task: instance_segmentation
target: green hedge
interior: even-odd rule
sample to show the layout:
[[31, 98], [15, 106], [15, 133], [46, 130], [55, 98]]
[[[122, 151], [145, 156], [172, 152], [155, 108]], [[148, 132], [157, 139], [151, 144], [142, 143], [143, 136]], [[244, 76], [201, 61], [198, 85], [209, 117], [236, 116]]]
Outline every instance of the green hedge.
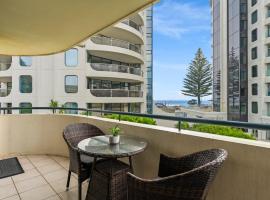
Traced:
[[[255, 138], [251, 135], [247, 133], [245, 133], [242, 129], [231, 127], [215, 125], [205, 124], [196, 124], [190, 125], [190, 124], [186, 122], [182, 122], [181, 125], [181, 129], [183, 129], [201, 132], [209, 133], [214, 134], [227, 136], [241, 138], [255, 140]], [[175, 125], [178, 129], [179, 126], [179, 123]]]
[[[156, 125], [156, 121], [153, 119], [145, 117], [139, 117], [127, 115], [121, 115], [121, 120], [126, 121], [140, 123], [145, 124]], [[115, 114], [110, 114], [112, 115], [106, 115], [104, 116], [105, 118], [116, 119], [118, 120], [119, 119], [119, 115]]]

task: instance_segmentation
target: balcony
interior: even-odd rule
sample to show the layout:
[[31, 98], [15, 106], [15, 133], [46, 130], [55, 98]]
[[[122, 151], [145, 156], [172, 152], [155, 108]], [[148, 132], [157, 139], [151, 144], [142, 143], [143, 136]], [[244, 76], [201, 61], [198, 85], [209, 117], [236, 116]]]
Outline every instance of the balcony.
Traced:
[[143, 33], [142, 26], [139, 25], [135, 22], [131, 20], [128, 19], [121, 22], [121, 23], [125, 24], [135, 29], [141, 33], [142, 35]]
[[1, 89], [0, 87], [0, 97], [5, 97], [9, 95], [11, 91], [11, 88], [7, 89]]
[[[76, 176], [72, 176], [71, 187], [70, 191], [65, 191], [68, 164], [67, 157], [68, 153], [67, 148], [62, 136], [62, 132], [65, 126], [72, 123], [87, 123], [94, 124], [106, 133], [109, 133], [109, 129], [115, 125], [119, 126], [125, 135], [131, 135], [143, 138], [149, 142], [148, 147], [144, 152], [134, 157], [133, 162], [134, 170], [135, 174], [141, 177], [146, 178], [156, 177], [158, 169], [159, 154], [162, 153], [172, 156], [181, 156], [198, 151], [211, 148], [223, 148], [228, 150], [229, 156], [210, 188], [207, 200], [227, 200], [231, 199], [244, 200], [265, 200], [269, 199], [270, 193], [268, 186], [270, 182], [269, 167], [270, 169], [270, 144], [265, 142], [251, 141], [243, 139], [214, 135], [183, 130], [179, 131], [176, 129], [120, 121], [91, 116], [55, 114], [32, 114], [27, 115], [0, 115], [0, 133], [1, 137], [0, 144], [0, 157], [5, 158], [11, 156], [19, 155], [19, 159], [26, 173], [14, 177], [0, 180], [1, 186], [0, 190], [1, 200], [9, 197], [25, 199], [37, 199], [41, 193], [48, 199], [77, 199]], [[83, 186], [84, 196], [88, 182], [85, 182]]]
[[102, 63], [90, 63], [90, 64], [92, 68], [93, 69], [97, 71], [101, 71], [114, 72], [127, 73], [135, 75], [142, 76], [142, 72], [140, 68], [133, 67], [125, 65], [112, 64]]
[[96, 44], [112, 46], [118, 47], [126, 49], [128, 49], [137, 53], [142, 54], [143, 54], [143, 52], [140, 45], [133, 44], [129, 42], [114, 38], [105, 37], [99, 36], [93, 36], [92, 38], [91, 36], [91, 41], [95, 43]]
[[91, 94], [97, 97], [143, 97], [143, 93], [142, 91], [130, 90], [113, 89], [90, 89]]

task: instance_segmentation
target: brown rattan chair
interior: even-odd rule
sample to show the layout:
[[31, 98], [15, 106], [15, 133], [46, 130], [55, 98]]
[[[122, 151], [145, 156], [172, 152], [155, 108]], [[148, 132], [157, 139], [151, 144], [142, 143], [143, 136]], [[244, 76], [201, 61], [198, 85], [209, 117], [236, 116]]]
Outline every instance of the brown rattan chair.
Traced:
[[70, 181], [71, 173], [72, 172], [77, 174], [78, 176], [78, 199], [81, 200], [81, 190], [82, 182], [86, 180], [90, 177], [91, 170], [93, 159], [92, 157], [82, 154], [79, 152], [77, 147], [78, 143], [84, 139], [100, 135], [104, 135], [104, 133], [98, 128], [97, 127], [90, 124], [84, 123], [76, 123], [78, 124], [73, 124], [69, 125], [65, 128], [63, 132], [63, 136], [68, 146], [70, 159], [69, 169], [67, 183], [66, 187], [68, 191]]
[[150, 180], [140, 178], [128, 172], [128, 200], [147, 200], [151, 199], [156, 200], [205, 200], [206, 198], [209, 187], [215, 176], [218, 170], [227, 157], [227, 151], [222, 149], [213, 149], [199, 152], [179, 158], [171, 158], [164, 155], [160, 155], [159, 173], [158, 178]]

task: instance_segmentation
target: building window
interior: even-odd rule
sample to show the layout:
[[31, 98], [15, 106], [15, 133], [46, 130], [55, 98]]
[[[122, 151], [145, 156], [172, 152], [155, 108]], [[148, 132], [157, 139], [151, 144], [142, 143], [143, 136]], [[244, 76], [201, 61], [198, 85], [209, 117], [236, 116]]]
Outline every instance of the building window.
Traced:
[[77, 66], [78, 62], [78, 50], [73, 48], [74, 49], [71, 49], [65, 52], [65, 64], [66, 66], [71, 67]]
[[267, 57], [270, 57], [270, 45], [267, 45], [266, 54]]
[[128, 112], [139, 113], [141, 112], [141, 104], [139, 103], [130, 103], [128, 108]]
[[257, 2], [257, 0], [251, 0], [251, 6], [254, 6]]
[[256, 84], [252, 84], [252, 95], [258, 95], [258, 84], [254, 83]]
[[270, 17], [270, 7], [268, 5], [266, 13], [266, 18]]
[[22, 102], [24, 103], [20, 103], [19, 106], [20, 108], [24, 108], [25, 109], [20, 109], [20, 114], [31, 114], [32, 113], [32, 109], [30, 108], [32, 108], [32, 104], [28, 102]]
[[268, 82], [267, 87], [266, 95], [269, 96], [270, 96], [270, 84]]
[[255, 11], [251, 14], [251, 23], [253, 24], [257, 22], [258, 15], [257, 17], [258, 13], [257, 10]]
[[20, 56], [20, 65], [23, 66], [31, 66], [32, 64], [32, 57], [26, 56]]
[[252, 77], [257, 77], [258, 76], [257, 65], [253, 65], [255, 66], [252, 66]]
[[258, 112], [258, 103], [256, 102], [252, 102], [252, 113], [257, 114]]
[[116, 111], [120, 111], [124, 112], [125, 104], [117, 103], [108, 103], [104, 104], [104, 110]]
[[270, 25], [267, 25], [266, 28], [266, 37], [270, 37]]
[[21, 93], [32, 93], [32, 76], [28, 75], [21, 75], [19, 78], [19, 88]]
[[78, 91], [78, 76], [74, 75], [69, 75], [65, 76], [65, 92], [68, 93], [77, 93]]
[[270, 76], [270, 63], [267, 63], [266, 76]]
[[251, 51], [253, 61], [255, 59], [257, 59], [257, 47], [253, 47], [255, 48], [252, 48], [252, 53]]
[[240, 113], [243, 115], [247, 114], [247, 108], [246, 103], [242, 103], [240, 107]]
[[74, 110], [65, 110], [65, 113], [68, 114], [78, 114], [78, 110], [76, 110], [78, 108], [78, 104], [75, 102], [66, 102], [64, 105], [65, 108], [69, 108], [76, 109]]
[[252, 30], [252, 42], [256, 41], [257, 39], [257, 29], [253, 29], [255, 30]]

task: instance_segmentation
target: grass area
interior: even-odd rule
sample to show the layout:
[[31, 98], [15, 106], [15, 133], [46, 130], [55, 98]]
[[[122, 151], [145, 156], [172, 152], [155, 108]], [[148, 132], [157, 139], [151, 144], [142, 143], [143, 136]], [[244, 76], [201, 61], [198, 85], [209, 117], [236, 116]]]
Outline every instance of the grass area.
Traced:
[[[207, 133], [220, 135], [246, 139], [255, 140], [255, 137], [245, 132], [241, 129], [232, 127], [216, 125], [204, 124], [194, 124], [190, 125], [190, 124], [186, 122], [182, 122], [181, 125], [181, 129], [191, 130], [194, 131], [203, 132]], [[179, 126], [179, 123], [175, 125], [178, 129]]]
[[[121, 120], [124, 121], [134, 122], [144, 124], [156, 125], [156, 121], [153, 119], [145, 117], [139, 117], [127, 115], [121, 115]], [[105, 118], [114, 119], [118, 120], [119, 119], [119, 115], [115, 114], [110, 114], [112, 115], [104, 115]]]

